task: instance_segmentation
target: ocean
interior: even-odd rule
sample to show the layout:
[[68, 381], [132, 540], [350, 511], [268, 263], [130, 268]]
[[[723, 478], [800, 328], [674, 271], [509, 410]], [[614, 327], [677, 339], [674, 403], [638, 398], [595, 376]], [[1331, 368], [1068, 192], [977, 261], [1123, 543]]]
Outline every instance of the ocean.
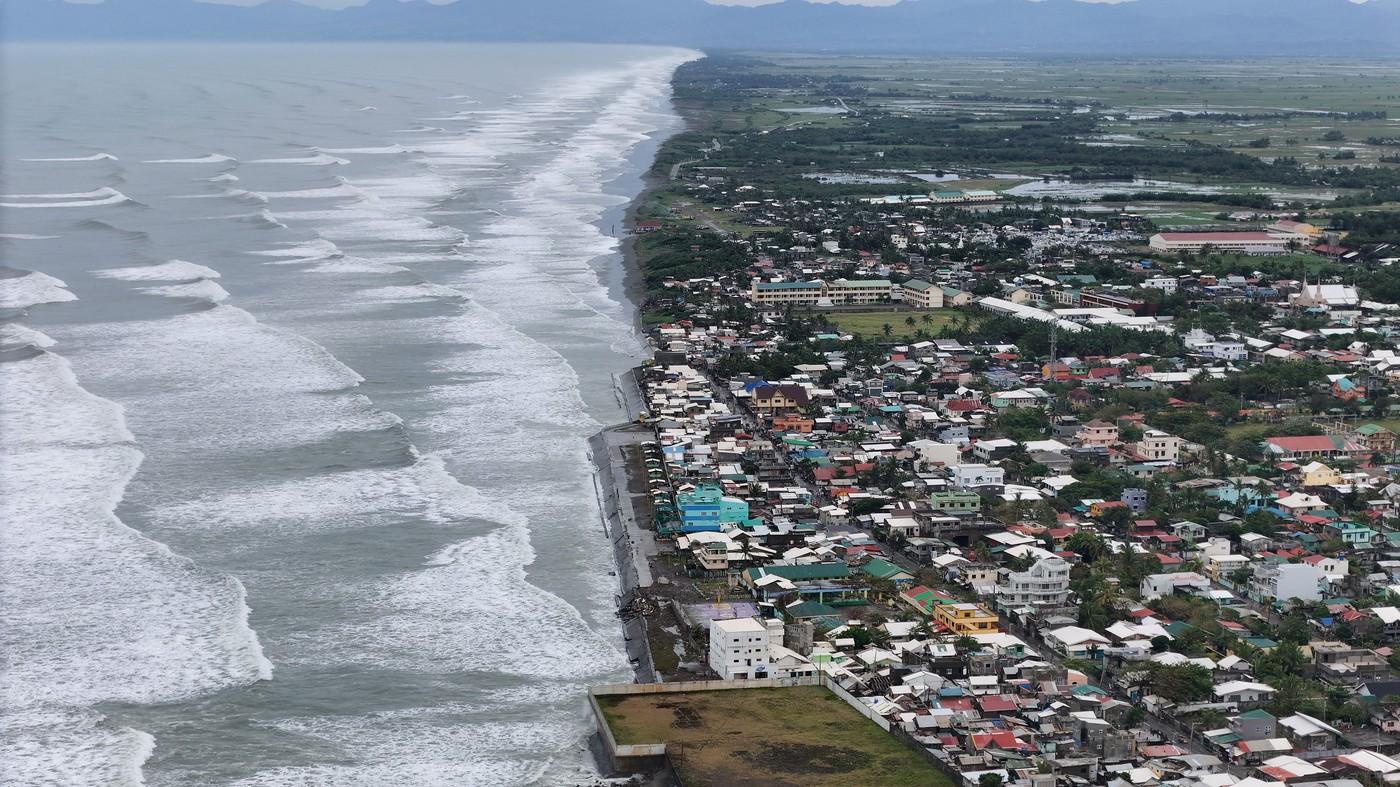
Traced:
[[645, 355], [619, 249], [623, 213], [661, 141], [681, 126], [670, 106], [670, 76], [694, 51], [620, 45], [310, 44], [15, 45], [5, 51], [0, 230], [0, 782], [7, 785], [396, 785], [580, 784], [592, 782], [586, 686], [631, 679], [614, 605], [617, 580], [587, 450], [588, 436], [627, 417], [621, 379]]

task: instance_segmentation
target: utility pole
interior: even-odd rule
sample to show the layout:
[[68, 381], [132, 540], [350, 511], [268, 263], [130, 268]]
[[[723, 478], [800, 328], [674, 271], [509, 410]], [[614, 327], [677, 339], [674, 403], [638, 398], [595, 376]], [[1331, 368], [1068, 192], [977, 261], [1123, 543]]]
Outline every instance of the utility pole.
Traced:
[[1055, 369], [1055, 365], [1057, 357], [1057, 347], [1058, 317], [1051, 322], [1050, 343], [1050, 357], [1047, 366], [1048, 374], [1044, 375], [1048, 381], [1053, 382], [1056, 380]]

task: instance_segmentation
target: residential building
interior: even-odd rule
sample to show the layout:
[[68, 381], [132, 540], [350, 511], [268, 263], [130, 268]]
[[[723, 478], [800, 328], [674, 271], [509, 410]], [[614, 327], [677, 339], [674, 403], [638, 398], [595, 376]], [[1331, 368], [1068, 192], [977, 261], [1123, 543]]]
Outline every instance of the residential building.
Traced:
[[995, 633], [1000, 631], [999, 618], [980, 604], [966, 603], [941, 604], [933, 609], [933, 620], [955, 635], [959, 636], [979, 634]]
[[1218, 701], [1231, 703], [1241, 710], [1253, 709], [1264, 705], [1272, 700], [1275, 690], [1266, 684], [1256, 682], [1239, 680], [1232, 680], [1214, 686], [1212, 692]]
[[1322, 597], [1320, 583], [1321, 573], [1317, 567], [1306, 563], [1288, 564], [1275, 564], [1256, 564], [1249, 586], [1249, 593], [1254, 600], [1262, 602], [1269, 599], [1280, 602], [1295, 600], [1307, 601], [1318, 600]]
[[761, 385], [753, 389], [751, 401], [754, 409], [761, 413], [768, 414], [805, 408], [810, 403], [810, 397], [806, 389], [799, 385], [788, 384], [784, 385]]
[[1140, 584], [1140, 590], [1143, 601], [1149, 601], [1156, 598], [1177, 593], [1203, 593], [1209, 591], [1211, 584], [1209, 578], [1193, 572], [1175, 572], [1149, 575], [1143, 578]]
[[1167, 462], [1174, 463], [1178, 461], [1181, 448], [1185, 442], [1180, 438], [1157, 429], [1145, 429], [1143, 439], [1134, 445], [1135, 452], [1143, 459], [1150, 462]]
[[1038, 560], [1025, 571], [1019, 572], [1003, 569], [996, 587], [996, 599], [999, 609], [1009, 609], [1055, 607], [1064, 605], [1068, 598], [1070, 583], [1070, 565], [1060, 557], [1046, 557]]
[[677, 492], [676, 499], [681, 518], [681, 531], [687, 533], [707, 531], [718, 532], [725, 523], [739, 524], [751, 522], [748, 502], [724, 495], [720, 485], [710, 482], [704, 482], [690, 490]]
[[985, 487], [997, 487], [1004, 486], [1004, 470], [1000, 467], [983, 464], [959, 464], [952, 467], [952, 478], [953, 486], [959, 490], [970, 490]]
[[1094, 420], [1083, 424], [1074, 437], [1084, 446], [1092, 446], [1111, 447], [1119, 441], [1119, 429], [1117, 425], [1103, 420]]

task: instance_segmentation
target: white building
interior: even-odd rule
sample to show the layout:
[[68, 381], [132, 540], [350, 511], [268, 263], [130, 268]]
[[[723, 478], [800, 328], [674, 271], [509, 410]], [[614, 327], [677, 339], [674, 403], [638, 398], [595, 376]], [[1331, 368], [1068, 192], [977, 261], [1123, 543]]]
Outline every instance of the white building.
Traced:
[[1185, 442], [1180, 438], [1159, 430], [1150, 428], [1145, 430], [1142, 440], [1135, 444], [1137, 454], [1147, 461], [1154, 462], [1169, 462], [1174, 463], [1178, 461], [1181, 448]]
[[1004, 486], [1004, 470], [999, 467], [982, 464], [959, 464], [952, 467], [952, 480], [955, 488], [961, 490], [972, 490], [980, 487], [995, 486]]
[[917, 451], [919, 455], [919, 462], [926, 467], [941, 465], [950, 466], [957, 464], [962, 456], [958, 445], [951, 443], [942, 443], [931, 440], [922, 439], [908, 443], [909, 447]]
[[1195, 572], [1174, 572], [1149, 575], [1143, 578], [1140, 584], [1140, 590], [1143, 602], [1164, 596], [1175, 594], [1179, 590], [1190, 592], [1204, 592], [1210, 590], [1210, 583], [1209, 579]]
[[1070, 584], [1070, 565], [1058, 556], [1039, 559], [1024, 572], [1014, 572], [1003, 568], [996, 589], [996, 598], [998, 606], [1003, 609], [1016, 609], [1024, 607], [1052, 607], [1064, 605], [1068, 597]]
[[749, 617], [711, 621], [710, 629], [709, 666], [724, 680], [797, 677], [813, 674], [815, 670], [809, 660], [782, 645], [784, 628], [781, 620]]
[[1149, 246], [1155, 250], [1167, 252], [1198, 252], [1208, 246], [1223, 252], [1237, 252], [1263, 255], [1286, 254], [1289, 250], [1289, 239], [1266, 232], [1192, 232], [1172, 233], [1154, 234], [1149, 240]]
[[1174, 277], [1166, 276], [1150, 277], [1143, 282], [1143, 286], [1147, 288], [1160, 290], [1167, 293], [1175, 293], [1178, 288], [1178, 280]]
[[1249, 584], [1249, 593], [1257, 601], [1268, 599], [1283, 601], [1294, 599], [1306, 601], [1318, 600], [1322, 598], [1320, 583], [1322, 574], [1317, 566], [1304, 563], [1296, 564], [1265, 564], [1256, 566]]

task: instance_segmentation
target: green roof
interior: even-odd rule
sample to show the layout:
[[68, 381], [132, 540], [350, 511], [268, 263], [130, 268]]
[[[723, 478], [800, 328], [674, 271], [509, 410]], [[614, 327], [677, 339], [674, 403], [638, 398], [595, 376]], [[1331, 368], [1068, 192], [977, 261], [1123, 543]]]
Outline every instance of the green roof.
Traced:
[[841, 579], [850, 577], [850, 571], [844, 563], [821, 563], [804, 565], [779, 565], [746, 569], [746, 573], [752, 582], [766, 575], [772, 575], [793, 581], [806, 581], [824, 579]]
[[924, 291], [932, 289], [935, 286], [926, 281], [918, 279], [912, 279], [905, 282], [901, 285], [904, 289], [910, 289], [918, 291]]
[[889, 579], [900, 574], [904, 574], [908, 577], [908, 573], [894, 564], [881, 558], [875, 558], [865, 564], [862, 568], [865, 573], [877, 579]]
[[1385, 430], [1385, 427], [1372, 423], [1367, 423], [1357, 428], [1356, 433], [1364, 435], [1373, 435]]
[[1276, 718], [1273, 715], [1262, 709], [1256, 709], [1240, 714], [1238, 718], [1250, 720], [1273, 720]]
[[803, 601], [785, 608], [784, 612], [790, 617], [799, 619], [804, 618], [839, 616], [838, 612], [834, 607], [814, 601]]

